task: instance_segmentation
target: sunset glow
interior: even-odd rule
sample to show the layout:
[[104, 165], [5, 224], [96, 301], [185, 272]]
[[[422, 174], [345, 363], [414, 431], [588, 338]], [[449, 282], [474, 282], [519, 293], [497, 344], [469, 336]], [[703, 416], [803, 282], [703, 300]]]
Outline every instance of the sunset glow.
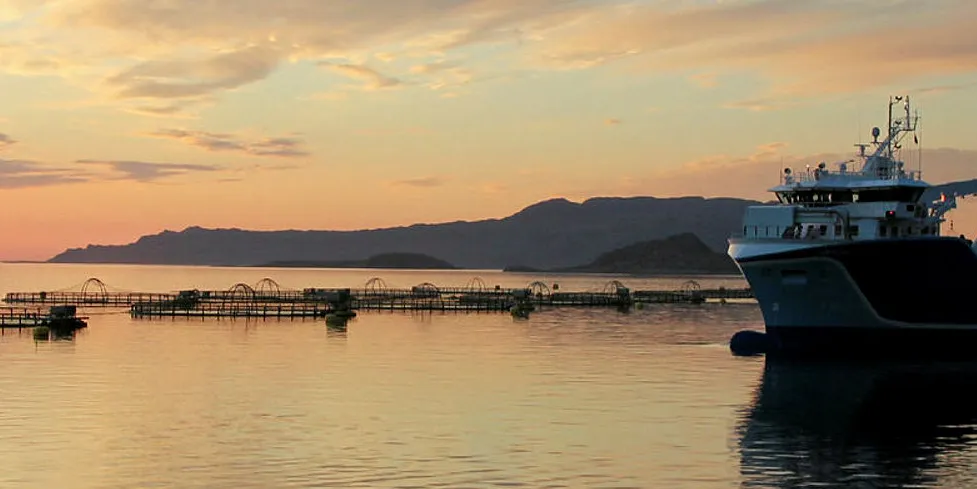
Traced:
[[[540, 200], [559, 196], [578, 201], [599, 196], [723, 196], [766, 199], [782, 168], [850, 159], [858, 141], [869, 142], [871, 126], [885, 126], [885, 104], [890, 94], [909, 94], [921, 112], [922, 149], [908, 141], [902, 157], [915, 169], [922, 158], [924, 179], [934, 184], [977, 177], [977, 145], [971, 120], [977, 104], [977, 3], [970, 0], [847, 2], [832, 0], [599, 0], [0, 0], [0, 225], [5, 230], [0, 259], [45, 259], [69, 247], [132, 242], [141, 235], [193, 226], [256, 229], [352, 229], [503, 217]], [[965, 199], [951, 215], [958, 233], [977, 234], [977, 207]]]

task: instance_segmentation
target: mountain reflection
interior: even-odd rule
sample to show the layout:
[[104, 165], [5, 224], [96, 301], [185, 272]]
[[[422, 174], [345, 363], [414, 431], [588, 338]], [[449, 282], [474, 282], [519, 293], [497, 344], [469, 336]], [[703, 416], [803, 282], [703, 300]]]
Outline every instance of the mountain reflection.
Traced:
[[738, 434], [744, 487], [966, 487], [976, 480], [970, 470], [977, 460], [973, 452], [977, 442], [977, 363], [860, 363], [792, 362], [768, 358], [752, 406], [744, 415]]

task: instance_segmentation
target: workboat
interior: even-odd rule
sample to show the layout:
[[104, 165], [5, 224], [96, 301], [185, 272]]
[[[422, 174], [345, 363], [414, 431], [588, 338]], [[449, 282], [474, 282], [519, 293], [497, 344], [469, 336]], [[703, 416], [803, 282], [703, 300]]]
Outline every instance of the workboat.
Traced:
[[728, 251], [749, 283], [762, 312], [766, 333], [759, 342], [768, 353], [922, 353], [940, 355], [955, 353], [977, 357], [977, 254], [965, 236], [944, 236], [945, 213], [956, 207], [957, 194], [939, 194], [939, 198], [925, 198], [934, 192], [918, 170], [910, 170], [900, 158], [902, 140], [910, 134], [918, 142], [918, 114], [911, 111], [908, 95], [889, 98], [887, 131], [873, 128], [871, 144], [857, 144], [857, 157], [830, 167], [824, 162], [800, 171], [783, 168], [780, 184], [768, 190], [776, 194], [776, 203], [747, 207], [741, 235], [730, 237]]

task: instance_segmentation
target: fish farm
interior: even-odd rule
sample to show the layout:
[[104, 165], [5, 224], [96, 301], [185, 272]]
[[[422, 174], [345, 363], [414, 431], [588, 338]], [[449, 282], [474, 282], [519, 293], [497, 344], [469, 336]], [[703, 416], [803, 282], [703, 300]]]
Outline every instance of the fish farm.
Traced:
[[[355, 315], [355, 310], [493, 312], [526, 311], [544, 307], [603, 307], [625, 309], [646, 304], [701, 304], [707, 302], [753, 299], [752, 290], [745, 288], [702, 289], [696, 281], [687, 281], [679, 290], [653, 290], [633, 291], [618, 281], [608, 282], [600, 291], [561, 291], [556, 283], [551, 286], [538, 281], [521, 288], [488, 287], [477, 276], [464, 287], [439, 287], [431, 283], [423, 283], [407, 289], [389, 288], [380, 277], [371, 279], [361, 288], [315, 288], [293, 289], [282, 287], [272, 279], [266, 278], [253, 285], [238, 283], [225, 290], [185, 290], [171, 293], [153, 292], [113, 291], [97, 278], [89, 278], [78, 288], [53, 291], [21, 292], [8, 292], [3, 300], [9, 305], [30, 306], [59, 306], [129, 308], [132, 317], [197, 317], [316, 318], [339, 314]], [[18, 317], [11, 309], [7, 316], [0, 315], [0, 320], [15, 324], [21, 316], [24, 324], [40, 321], [25, 313]]]
[[76, 306], [70, 305], [52, 306], [46, 311], [41, 308], [19, 307], [0, 307], [0, 330], [11, 328], [17, 329], [42, 327], [60, 330], [73, 330], [83, 328], [87, 326], [86, 318], [77, 316], [76, 311]]

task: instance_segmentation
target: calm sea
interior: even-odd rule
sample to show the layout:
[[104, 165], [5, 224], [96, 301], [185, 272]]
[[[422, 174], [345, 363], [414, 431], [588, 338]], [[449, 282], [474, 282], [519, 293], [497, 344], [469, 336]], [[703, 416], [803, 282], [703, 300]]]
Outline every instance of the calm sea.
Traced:
[[[877, 487], [970, 487], [976, 483], [977, 368], [969, 365], [791, 365], [730, 356], [725, 342], [737, 330], [763, 327], [756, 305], [652, 306], [626, 313], [600, 309], [543, 309], [524, 321], [505, 314], [361, 313], [344, 332], [329, 331], [322, 320], [133, 320], [125, 310], [88, 309], [89, 327], [70, 340], [35, 342], [30, 331], [6, 330], [0, 337], [0, 488], [209, 488], [363, 487], [378, 488], [481, 487], [582, 488]], [[215, 290], [272, 277], [281, 287], [361, 287], [372, 277], [381, 277], [388, 287], [408, 287], [425, 282], [465, 287], [477, 275], [486, 286], [520, 287], [538, 279], [566, 290], [601, 290], [614, 276], [537, 276], [483, 271], [445, 272], [1, 264], [0, 292], [76, 289], [89, 277], [99, 277], [111, 290], [166, 291], [194, 288]], [[685, 279], [619, 279], [632, 289], [679, 288]], [[740, 279], [698, 279], [702, 286], [744, 286]]]

